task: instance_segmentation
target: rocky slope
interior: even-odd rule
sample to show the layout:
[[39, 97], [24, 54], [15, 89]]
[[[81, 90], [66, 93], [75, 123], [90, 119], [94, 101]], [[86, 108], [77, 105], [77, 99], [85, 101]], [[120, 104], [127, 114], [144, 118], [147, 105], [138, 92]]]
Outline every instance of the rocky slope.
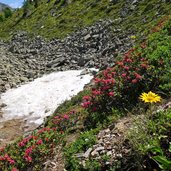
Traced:
[[121, 21], [116, 20], [114, 21], [108, 20], [100, 21], [91, 26], [84, 29], [76, 32], [62, 40], [58, 39], [54, 39], [50, 41], [46, 41], [39, 36], [33, 37], [35, 38], [30, 38], [26, 32], [19, 32], [13, 35], [11, 41], [7, 42], [0, 42], [0, 52], [1, 56], [0, 61], [0, 72], [1, 76], [0, 85], [0, 92], [3, 92], [8, 89], [29, 81], [31, 81], [35, 78], [39, 77], [44, 74], [50, 73], [56, 71], [86, 68], [84, 67], [92, 68], [90, 67], [104, 68], [108, 66], [112, 66], [114, 63], [114, 57], [128, 50], [132, 46], [133, 42], [130, 37], [133, 33], [129, 32], [125, 32], [117, 26], [114, 30], [110, 27], [113, 23], [117, 24]]

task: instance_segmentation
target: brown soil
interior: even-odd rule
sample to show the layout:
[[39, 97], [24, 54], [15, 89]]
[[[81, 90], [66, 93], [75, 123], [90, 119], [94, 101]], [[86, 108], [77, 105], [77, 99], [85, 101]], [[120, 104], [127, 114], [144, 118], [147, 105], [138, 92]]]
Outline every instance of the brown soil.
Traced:
[[23, 133], [24, 133], [22, 128], [23, 128], [24, 125], [22, 120], [18, 119], [13, 119], [15, 120], [10, 120], [2, 123], [1, 121], [0, 126], [0, 145], [8, 144], [11, 143], [17, 138], [23, 135]]

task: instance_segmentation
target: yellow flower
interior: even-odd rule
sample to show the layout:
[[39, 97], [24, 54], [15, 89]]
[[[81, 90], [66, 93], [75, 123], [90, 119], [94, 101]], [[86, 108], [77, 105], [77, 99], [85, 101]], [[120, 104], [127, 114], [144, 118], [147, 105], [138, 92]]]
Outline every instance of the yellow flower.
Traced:
[[146, 103], [153, 103], [160, 102], [161, 101], [161, 97], [158, 95], [150, 91], [151, 92], [146, 93], [142, 93], [140, 96], [140, 99]]

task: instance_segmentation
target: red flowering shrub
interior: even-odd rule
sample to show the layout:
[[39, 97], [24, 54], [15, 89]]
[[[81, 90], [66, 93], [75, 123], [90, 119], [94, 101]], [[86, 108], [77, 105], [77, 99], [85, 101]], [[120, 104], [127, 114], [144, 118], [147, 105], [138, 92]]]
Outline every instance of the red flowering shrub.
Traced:
[[51, 124], [56, 127], [56, 129], [61, 131], [65, 131], [69, 128], [71, 128], [76, 125], [79, 120], [79, 112], [76, 111], [76, 110], [72, 110], [68, 112], [63, 114], [58, 114], [58, 115], [53, 117], [51, 120]]
[[10, 171], [20, 170], [24, 170], [27, 168], [33, 168], [36, 163], [41, 162], [47, 157], [45, 156], [53, 155], [53, 151], [55, 146], [61, 142], [63, 135], [55, 130], [57, 129], [55, 128], [49, 128], [45, 127], [34, 133], [34, 134], [22, 139], [21, 139], [14, 143], [6, 146], [0, 150], [0, 169]]
[[56, 147], [56, 145], [61, 144], [64, 136], [64, 134], [63, 134], [67, 129], [72, 127], [76, 125], [80, 118], [79, 113], [79, 112], [75, 110], [74, 110], [69, 111], [69, 112], [52, 117], [49, 123], [50, 127], [45, 127], [35, 132], [31, 135], [21, 139], [10, 145], [8, 145], [2, 148], [0, 148], [0, 170], [6, 171], [7, 170], [11, 171], [20, 170], [24, 170], [27, 168], [33, 168], [37, 162], [38, 163], [43, 162], [46, 157], [50, 157], [53, 153], [54, 147]]
[[117, 106], [122, 107], [122, 104], [136, 104], [138, 95], [143, 91], [151, 90], [158, 85], [159, 81], [159, 77], [157, 72], [155, 72], [157, 67], [160, 65], [162, 68], [163, 64], [161, 61], [156, 61], [156, 64], [154, 65], [148, 60], [146, 56], [144, 56], [144, 52], [146, 47], [146, 43], [145, 42], [140, 45], [140, 48], [134, 48], [125, 53], [123, 59], [116, 62], [113, 68], [108, 68], [105, 70], [100, 72], [98, 76], [94, 80], [94, 86], [92, 87], [91, 94], [88, 96], [83, 97], [82, 107], [87, 109], [91, 112], [96, 112], [101, 113], [104, 111], [110, 111], [113, 106]]

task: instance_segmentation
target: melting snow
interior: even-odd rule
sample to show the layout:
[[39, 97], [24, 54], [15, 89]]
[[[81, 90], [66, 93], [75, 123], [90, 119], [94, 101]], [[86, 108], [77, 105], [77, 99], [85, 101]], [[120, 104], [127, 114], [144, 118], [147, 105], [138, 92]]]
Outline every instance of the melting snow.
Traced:
[[79, 74], [84, 70], [71, 70], [73, 71], [68, 71], [52, 73], [36, 79], [34, 81], [14, 89], [11, 89], [1, 95], [1, 101], [7, 105], [7, 106], [2, 109], [4, 114], [1, 121], [6, 121], [6, 120], [22, 118], [29, 123], [42, 124], [45, 117], [51, 115], [54, 111], [60, 104], [66, 100], [70, 99], [74, 95], [83, 90], [84, 85], [90, 82], [93, 77], [90, 74], [82, 75]]

